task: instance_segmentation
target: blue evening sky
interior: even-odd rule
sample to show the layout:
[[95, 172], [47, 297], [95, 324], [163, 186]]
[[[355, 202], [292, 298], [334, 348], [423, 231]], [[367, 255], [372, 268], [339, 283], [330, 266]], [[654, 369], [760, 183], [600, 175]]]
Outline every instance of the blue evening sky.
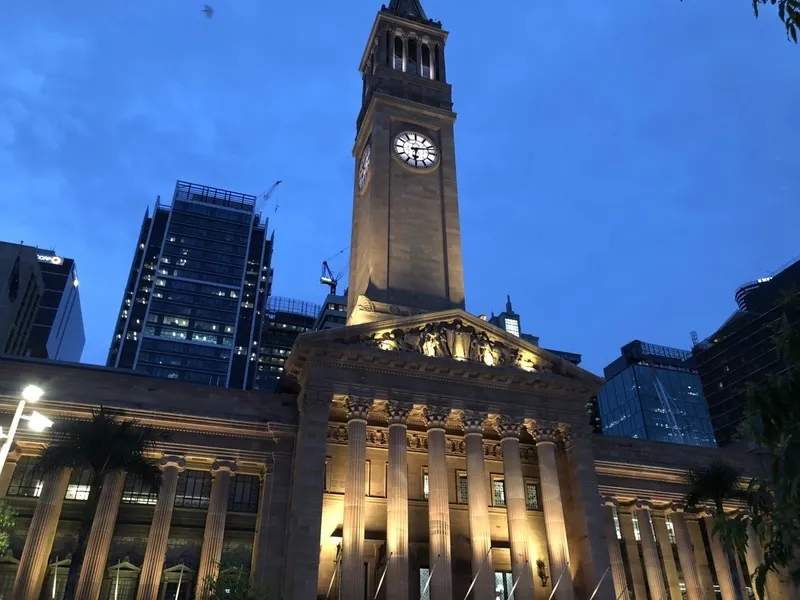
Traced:
[[[526, 331], [540, 336], [543, 346], [584, 353], [584, 366], [598, 373], [631, 338], [688, 348], [691, 329], [706, 337], [733, 312], [735, 287], [775, 270], [800, 253], [796, 107], [800, 104], [800, 48], [788, 42], [772, 8], [754, 20], [748, 0], [605, 0], [591, 3], [530, 1], [423, 0], [426, 11], [449, 31], [447, 74], [454, 90], [462, 235], [469, 312], [500, 312], [509, 292]], [[208, 20], [195, 0], [5, 0], [0, 29], [0, 239], [52, 248], [77, 260], [87, 337], [84, 362], [104, 364], [143, 213], [158, 195], [170, 199], [176, 178], [259, 195], [279, 178], [278, 213], [267, 210], [276, 233], [274, 294], [321, 302], [327, 289], [318, 283], [321, 261], [349, 245], [353, 171], [351, 152], [361, 88], [357, 66], [380, 0], [211, 0], [216, 14]], [[347, 252], [331, 261], [338, 270], [346, 268]]]

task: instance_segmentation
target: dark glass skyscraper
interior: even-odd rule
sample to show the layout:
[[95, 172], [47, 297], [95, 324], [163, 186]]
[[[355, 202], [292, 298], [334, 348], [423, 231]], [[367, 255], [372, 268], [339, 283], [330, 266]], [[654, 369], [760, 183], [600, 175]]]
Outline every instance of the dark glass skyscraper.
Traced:
[[171, 207], [158, 202], [152, 215], [146, 211], [107, 362], [108, 366], [133, 369], [157, 376], [217, 386], [252, 389], [254, 384], [264, 303], [270, 292], [272, 278], [271, 261], [273, 238], [267, 236], [267, 222], [256, 213], [256, 197], [195, 184], [177, 181]]
[[689, 365], [690, 352], [642, 342], [636, 340], [621, 348], [622, 355], [603, 370], [606, 382], [598, 397], [599, 408], [604, 434], [658, 441], [715, 447], [716, 443], [699, 376]]

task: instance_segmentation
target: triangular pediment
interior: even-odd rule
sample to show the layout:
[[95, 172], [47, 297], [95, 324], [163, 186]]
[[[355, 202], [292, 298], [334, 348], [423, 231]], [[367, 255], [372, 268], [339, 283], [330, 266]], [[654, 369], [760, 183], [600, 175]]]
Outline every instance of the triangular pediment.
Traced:
[[299, 336], [289, 360], [304, 353], [303, 349], [318, 344], [335, 344], [400, 354], [417, 354], [433, 359], [471, 363], [491, 368], [516, 370], [531, 373], [544, 373], [581, 381], [598, 388], [604, 380], [535, 345], [496, 327], [484, 320], [459, 309], [453, 309], [439, 312], [384, 318], [378, 321], [323, 331], [303, 334]]
[[427, 21], [427, 18], [419, 0], [391, 0], [387, 10], [400, 17], [418, 21]]

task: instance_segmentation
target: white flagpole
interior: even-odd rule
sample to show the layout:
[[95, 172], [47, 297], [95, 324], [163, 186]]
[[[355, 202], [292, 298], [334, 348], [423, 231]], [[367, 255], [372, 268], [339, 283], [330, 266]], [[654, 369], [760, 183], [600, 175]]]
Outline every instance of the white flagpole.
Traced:
[[58, 556], [56, 556], [56, 561], [55, 561], [53, 582], [52, 595], [52, 599], [55, 600], [56, 595], [57, 577], [58, 560]]
[[609, 566], [604, 572], [599, 581], [594, 591], [589, 600], [593, 600], [597, 593], [604, 579], [610, 570], [612, 568]]
[[562, 569], [562, 570], [561, 574], [553, 588], [548, 600], [552, 600], [557, 588], [561, 581], [565, 573], [568, 566], [569, 565], [565, 565]]
[[374, 596], [374, 600], [376, 600], [378, 596], [379, 592], [381, 588], [387, 572], [388, 571], [389, 561], [391, 560], [393, 553], [390, 553], [383, 573], [380, 580]]
[[[513, 585], [508, 595], [509, 598], [511, 598], [519, 582], [522, 578], [523, 577], [521, 577], [517, 579], [517, 580]], [[525, 568], [528, 569], [528, 561], [526, 558], [525, 564]]]
[[119, 584], [119, 573], [120, 569], [119, 567], [121, 562], [119, 559], [118, 562], [115, 581], [114, 600], [118, 600]]
[[430, 584], [431, 580], [439, 561], [440, 555], [438, 555], [431, 570], [427, 581], [422, 591], [421, 592], [420, 597], [424, 596]]
[[334, 582], [336, 577], [341, 559], [342, 554], [340, 549], [337, 555], [336, 561], [335, 563], [334, 572], [329, 585], [326, 596], [326, 600], [329, 598], [332, 588]]
[[183, 566], [181, 563], [181, 569], [179, 574], [179, 578], [175, 594], [175, 600], [178, 600], [179, 595], [181, 586], [183, 571]]
[[471, 585], [470, 585], [464, 598], [466, 600], [471, 592], [477, 581], [477, 579], [487, 561], [490, 551], [491, 553], [491, 548], [490, 548], [483, 560], [475, 576], [472, 581]]

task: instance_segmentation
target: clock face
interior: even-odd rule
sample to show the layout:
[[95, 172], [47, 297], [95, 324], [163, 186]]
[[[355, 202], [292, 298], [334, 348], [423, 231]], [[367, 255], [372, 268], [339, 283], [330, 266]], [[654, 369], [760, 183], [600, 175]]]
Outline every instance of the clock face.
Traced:
[[358, 186], [359, 190], [363, 189], [366, 183], [369, 171], [371, 152], [371, 146], [367, 145], [363, 152], [358, 172]]
[[438, 157], [438, 150], [432, 141], [424, 135], [413, 132], [405, 132], [400, 134], [395, 138], [394, 147], [395, 152], [400, 159], [409, 166], [420, 169], [428, 169], [433, 167], [437, 163]]

